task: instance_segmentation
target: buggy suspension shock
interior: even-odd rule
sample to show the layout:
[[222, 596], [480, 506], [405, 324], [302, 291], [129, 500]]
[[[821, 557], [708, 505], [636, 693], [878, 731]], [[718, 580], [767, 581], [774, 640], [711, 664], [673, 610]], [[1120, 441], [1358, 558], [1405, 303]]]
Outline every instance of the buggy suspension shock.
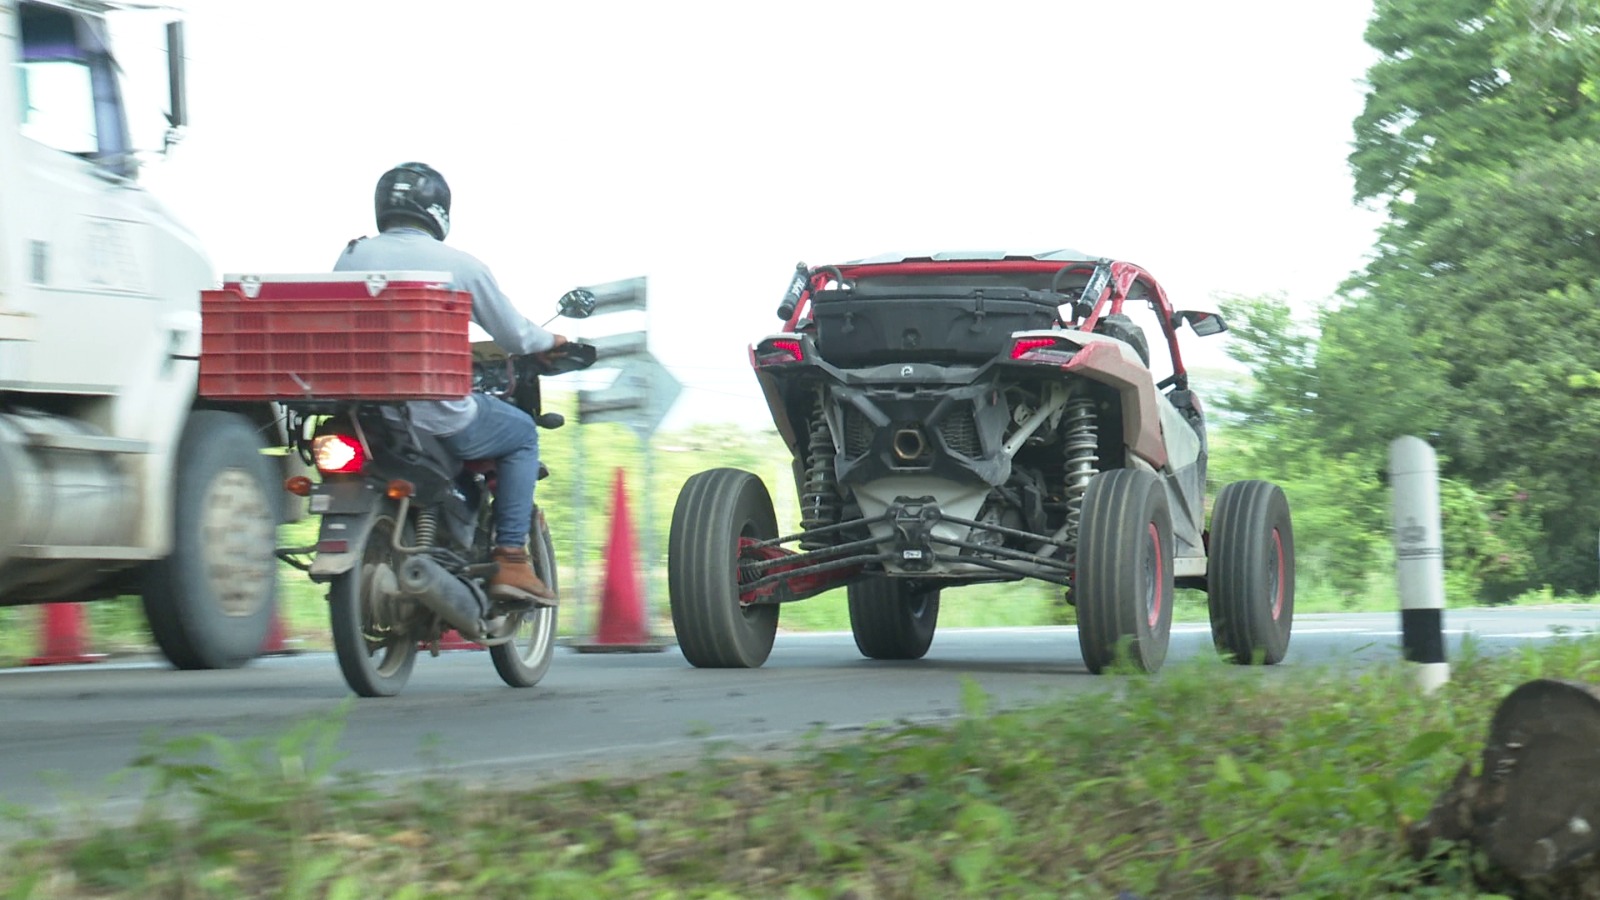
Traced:
[[1067, 518], [1065, 531], [1068, 537], [1075, 540], [1083, 499], [1088, 483], [1098, 471], [1098, 426], [1094, 401], [1087, 397], [1078, 397], [1066, 406], [1061, 427], [1064, 438], [1065, 482], [1065, 497], [1067, 505]]
[[[819, 390], [810, 429], [806, 458], [807, 463], [801, 500], [801, 527], [806, 532], [838, 523], [841, 510], [834, 465], [835, 449], [825, 412], [825, 402], [823, 392]], [[814, 550], [833, 545], [835, 535], [803, 537], [800, 543], [801, 550]]]

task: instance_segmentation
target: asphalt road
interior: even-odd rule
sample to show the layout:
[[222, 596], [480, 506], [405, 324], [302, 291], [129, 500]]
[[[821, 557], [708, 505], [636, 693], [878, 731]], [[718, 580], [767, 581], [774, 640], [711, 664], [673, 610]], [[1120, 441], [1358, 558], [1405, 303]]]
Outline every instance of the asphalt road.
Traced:
[[[519, 783], [677, 765], [714, 748], [743, 755], [781, 752], [809, 734], [831, 736], [898, 721], [939, 719], [959, 714], [962, 682], [971, 677], [999, 707], [1026, 704], [1067, 691], [1108, 691], [1120, 680], [1092, 676], [1083, 668], [1072, 628], [942, 630], [925, 660], [903, 664], [861, 659], [848, 634], [780, 634], [770, 660], [761, 670], [695, 670], [675, 650], [641, 655], [583, 655], [561, 648], [548, 677], [536, 688], [516, 691], [502, 686], [484, 652], [460, 651], [420, 660], [405, 693], [394, 699], [352, 701], [343, 717], [342, 768], [398, 777], [445, 773], [469, 783]], [[120, 776], [146, 741], [207, 732], [235, 739], [279, 735], [310, 716], [337, 716], [350, 697], [331, 655], [321, 653], [263, 659], [239, 671], [177, 672], [154, 660], [0, 671], [0, 802], [41, 810], [90, 811], [113, 818], [129, 815], [146, 789], [139, 779]], [[1398, 656], [1398, 614], [1299, 616], [1288, 661], [1272, 670], [1233, 670], [1241, 677], [1282, 677], [1295, 670], [1336, 660], [1362, 664]], [[1448, 612], [1445, 620], [1453, 655], [1466, 631], [1492, 651], [1551, 637], [1553, 629], [1600, 630], [1600, 609], [1579, 607]], [[1211, 651], [1207, 625], [1176, 625], [1169, 661]]]

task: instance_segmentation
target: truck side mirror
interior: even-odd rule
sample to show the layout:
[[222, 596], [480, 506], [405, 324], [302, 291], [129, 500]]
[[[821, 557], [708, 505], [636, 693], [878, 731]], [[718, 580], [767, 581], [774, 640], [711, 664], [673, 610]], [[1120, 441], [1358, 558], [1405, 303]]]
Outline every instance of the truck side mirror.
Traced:
[[186, 94], [186, 73], [184, 51], [184, 24], [180, 21], [174, 21], [166, 24], [167, 54], [169, 81], [169, 98], [170, 110], [167, 115], [169, 130], [168, 145], [176, 138], [169, 131], [183, 128], [188, 124]]

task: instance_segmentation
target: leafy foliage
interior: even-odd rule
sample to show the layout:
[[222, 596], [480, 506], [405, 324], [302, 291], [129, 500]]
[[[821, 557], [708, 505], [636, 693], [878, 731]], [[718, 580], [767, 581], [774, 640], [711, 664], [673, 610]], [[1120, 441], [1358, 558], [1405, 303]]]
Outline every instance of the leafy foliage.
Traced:
[[1067, 694], [1035, 709], [995, 712], [976, 684], [963, 689], [963, 715], [952, 723], [887, 727], [847, 741], [819, 739], [791, 754], [708, 758], [701, 765], [659, 776], [472, 791], [444, 783], [413, 786], [396, 798], [327, 785], [321, 761], [332, 722], [307, 725], [278, 740], [245, 745], [204, 738], [213, 762], [198, 762], [191, 746], [156, 746], [143, 766], [164, 776], [152, 787], [163, 802], [194, 811], [79, 837], [43, 836], [19, 843], [0, 862], [0, 895], [16, 898], [238, 897], [852, 897], [1001, 896], [1202, 898], [1222, 896], [1475, 897], [1468, 857], [1451, 853], [1425, 868], [1409, 859], [1399, 832], [1427, 809], [1459, 764], [1476, 758], [1494, 705], [1515, 685], [1539, 676], [1593, 681], [1600, 667], [1600, 638], [1559, 638], [1491, 659], [1468, 651], [1441, 692], [1422, 697], [1400, 663], [1360, 672], [1337, 668], [1283, 669], [1264, 679], [1211, 658], [1170, 667], [1160, 678], [1128, 678], [1115, 693]]
[[1386, 200], [1401, 230], [1413, 230], [1449, 214], [1455, 178], [1477, 178], [1528, 151], [1600, 132], [1600, 17], [1591, 5], [1574, 0], [1377, 0], [1366, 35], [1368, 43], [1382, 55], [1367, 73], [1369, 89], [1364, 110], [1354, 123], [1355, 145], [1350, 160], [1356, 179], [1357, 200]]
[[[1550, 583], [1562, 592], [1595, 588], [1592, 546], [1600, 521], [1600, 294], [1600, 13], [1590, 4], [1560, 0], [1377, 0], [1366, 37], [1381, 56], [1368, 72], [1369, 91], [1350, 159], [1358, 199], [1383, 203], [1390, 217], [1366, 267], [1345, 285], [1340, 303], [1316, 313], [1314, 341], [1297, 328], [1281, 300], [1233, 300], [1230, 314], [1242, 321], [1235, 356], [1250, 369], [1257, 390], [1228, 402], [1260, 439], [1278, 446], [1262, 463], [1291, 483], [1308, 470], [1382, 472], [1389, 441], [1403, 433], [1425, 436], [1440, 450], [1448, 574], [1452, 594], [1497, 599]], [[1360, 567], [1362, 545], [1383, 532], [1386, 517], [1352, 481], [1339, 526], [1308, 528], [1311, 548], [1342, 562], [1332, 570], [1346, 576]], [[1303, 484], [1295, 511], [1333, 499], [1316, 484]]]

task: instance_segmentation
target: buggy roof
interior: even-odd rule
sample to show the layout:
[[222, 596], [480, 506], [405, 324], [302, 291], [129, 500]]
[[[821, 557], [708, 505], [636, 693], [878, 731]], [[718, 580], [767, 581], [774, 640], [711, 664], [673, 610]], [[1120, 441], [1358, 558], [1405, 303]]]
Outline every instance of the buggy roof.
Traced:
[[1120, 313], [1125, 300], [1146, 300], [1157, 311], [1172, 358], [1176, 383], [1183, 384], [1184, 370], [1178, 347], [1174, 307], [1159, 283], [1146, 270], [1130, 262], [1089, 255], [1069, 248], [1043, 251], [949, 251], [921, 254], [885, 254], [831, 266], [803, 268], [804, 292], [792, 309], [779, 309], [786, 318], [786, 330], [793, 333], [808, 316], [813, 297], [833, 285], [835, 290], [861, 280], [888, 287], [943, 286], [958, 278], [961, 285], [983, 288], [991, 286], [1024, 287], [1034, 290], [1048, 290], [1067, 303], [1068, 291], [1095, 290], [1088, 312], [1074, 312], [1082, 318], [1070, 327], [1091, 331], [1103, 315]]
[[1066, 262], [1096, 260], [1097, 256], [1070, 249], [1050, 250], [987, 250], [947, 251], [913, 254], [887, 253], [843, 264], [848, 266], [889, 264], [918, 261], [923, 262], [939, 262], [1025, 260]]
[[939, 282], [952, 278], [987, 286], [1019, 286], [1037, 289], [1082, 290], [1100, 263], [1111, 266], [1113, 295], [1118, 308], [1124, 299], [1149, 300], [1171, 312], [1164, 291], [1150, 273], [1135, 264], [1094, 255], [1071, 249], [1041, 250], [950, 251], [916, 254], [889, 253], [832, 266], [818, 267], [812, 273], [825, 273], [830, 269], [851, 280], [860, 279], [905, 285]]

